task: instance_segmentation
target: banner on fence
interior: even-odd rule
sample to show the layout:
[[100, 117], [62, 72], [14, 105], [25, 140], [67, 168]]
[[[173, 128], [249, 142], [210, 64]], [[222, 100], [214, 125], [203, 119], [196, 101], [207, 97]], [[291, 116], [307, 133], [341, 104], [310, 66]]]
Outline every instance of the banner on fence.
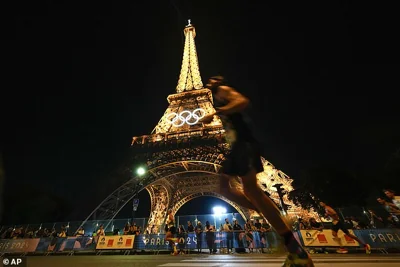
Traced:
[[35, 251], [38, 252], [55, 252], [59, 251], [60, 248], [64, 242], [65, 242], [66, 238], [49, 237], [47, 238], [41, 238], [39, 242]]
[[[165, 234], [152, 234], [150, 235], [142, 235], [138, 237], [135, 241], [134, 249], [165, 250], [171, 249], [169, 242], [165, 240]], [[262, 242], [260, 236], [258, 232], [247, 233], [241, 232], [243, 233], [233, 233], [230, 237], [233, 247], [246, 247], [251, 246], [255, 248], [260, 247], [264, 245], [266, 241]], [[176, 237], [178, 238], [178, 247], [187, 249], [192, 250], [199, 248], [205, 249], [208, 248], [207, 241], [207, 237], [205, 233], [198, 236], [194, 233], [189, 233], [185, 234], [179, 235]], [[227, 247], [228, 238], [227, 237], [227, 233], [223, 232], [216, 232], [212, 238], [213, 242], [217, 248], [223, 247]], [[276, 243], [275, 239], [267, 238], [267, 243]]]
[[366, 243], [371, 244], [369, 245], [373, 248], [399, 248], [400, 250], [400, 229], [392, 229], [388, 228], [390, 229], [380, 229], [358, 230], [354, 230], [355, 234], [363, 241]]
[[36, 252], [56, 252], [71, 251], [86, 250], [95, 249], [95, 238], [89, 237], [69, 237], [65, 238], [53, 237], [48, 237], [44, 238], [41, 238], [39, 244], [37, 245]]
[[[170, 248], [169, 243], [170, 242], [165, 240], [165, 235], [163, 234], [153, 234], [149, 235], [141, 235], [135, 240], [135, 244], [134, 248], [137, 249], [162, 250], [167, 250]], [[178, 236], [178, 243], [182, 246], [183, 244], [185, 248], [191, 249], [196, 248], [197, 241], [196, 236], [195, 234], [191, 233], [190, 233], [186, 235]]]
[[32, 239], [0, 239], [0, 253], [16, 253], [33, 252], [35, 251], [40, 240], [39, 238], [36, 238]]
[[133, 249], [134, 242], [135, 236], [133, 235], [123, 235], [119, 236], [99, 236], [98, 239], [97, 246], [96, 244], [96, 249]]
[[[360, 246], [358, 242], [345, 235], [342, 231], [338, 231], [338, 238], [334, 237], [331, 230], [324, 230], [320, 231], [316, 230], [300, 230], [300, 235], [303, 242], [304, 246], [309, 247], [337, 247], [341, 246], [346, 247], [356, 247]], [[349, 230], [350, 234], [354, 235], [354, 232], [351, 230]]]
[[96, 242], [98, 237], [68, 237], [66, 242], [64, 250], [67, 251], [77, 251], [90, 250], [90, 249], [94, 250], [96, 247]]

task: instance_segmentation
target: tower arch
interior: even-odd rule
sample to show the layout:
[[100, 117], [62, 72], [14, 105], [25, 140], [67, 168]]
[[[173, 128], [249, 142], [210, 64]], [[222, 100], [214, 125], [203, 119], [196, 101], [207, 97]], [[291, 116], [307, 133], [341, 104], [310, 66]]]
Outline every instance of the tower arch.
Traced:
[[248, 209], [242, 207], [231, 201], [220, 194], [219, 194], [215, 192], [207, 191], [209, 192], [202, 192], [194, 193], [183, 198], [176, 203], [172, 208], [174, 214], [176, 214], [181, 207], [192, 200], [193, 200], [200, 197], [214, 197], [224, 201], [230, 205], [241, 215], [244, 220], [249, 219], [251, 214]]

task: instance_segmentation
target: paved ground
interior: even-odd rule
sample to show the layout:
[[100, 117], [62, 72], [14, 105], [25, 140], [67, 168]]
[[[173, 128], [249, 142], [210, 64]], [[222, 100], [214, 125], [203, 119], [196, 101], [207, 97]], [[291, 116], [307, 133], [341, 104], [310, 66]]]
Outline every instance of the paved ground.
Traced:
[[[121, 255], [81, 256], [31, 256], [27, 258], [27, 267], [123, 267], [197, 267], [195, 266], [207, 267], [277, 267], [282, 265], [285, 257], [276, 255], [274, 256], [262, 254], [246, 254], [244, 255], [183, 255], [179, 256], [161, 255]], [[316, 267], [328, 267], [332, 266], [337, 267], [396, 267], [400, 266], [400, 255], [362, 255], [364, 254], [346, 255], [330, 254], [326, 255], [314, 254], [313, 258]]]

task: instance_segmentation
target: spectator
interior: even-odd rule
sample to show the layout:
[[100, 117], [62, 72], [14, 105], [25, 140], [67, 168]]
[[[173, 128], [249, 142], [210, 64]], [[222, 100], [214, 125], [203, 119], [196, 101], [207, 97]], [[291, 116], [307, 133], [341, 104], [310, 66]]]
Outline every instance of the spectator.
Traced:
[[400, 212], [400, 208], [399, 208], [394, 204], [385, 200], [384, 198], [378, 197], [377, 200], [378, 203], [381, 204], [390, 215], [387, 219], [393, 226], [398, 226], [400, 225], [399, 220]]
[[97, 236], [105, 236], [105, 232], [104, 227], [105, 226], [101, 225], [100, 226], [96, 233]]
[[239, 248], [243, 248], [244, 247], [242, 241], [240, 239], [240, 232], [243, 230], [241, 226], [239, 225], [237, 220], [236, 219], [232, 222], [234, 222], [233, 227], [233, 229], [236, 242], [237, 240], [238, 246]]
[[226, 235], [227, 247], [227, 251], [229, 254], [229, 249], [232, 254], [233, 252], [233, 228], [228, 219], [227, 217], [225, 220], [225, 224], [223, 226], [223, 231], [224, 231]]
[[390, 189], [385, 189], [384, 192], [386, 196], [390, 201], [392, 203], [398, 207], [400, 210], [400, 196], [396, 196], [394, 191]]
[[76, 236], [79, 237], [85, 236], [84, 235], [85, 233], [83, 227], [80, 227], [77, 232]]
[[127, 223], [126, 224], [123, 230], [123, 235], [129, 235], [130, 233], [130, 223], [129, 222]]
[[191, 222], [192, 221], [188, 221], [187, 224], [188, 224], [187, 228], [187, 232], [190, 233], [194, 232], [194, 227]]
[[214, 254], [216, 253], [215, 240], [215, 232], [213, 228], [214, 227], [210, 225], [209, 221], [206, 221], [205, 232], [206, 230], [206, 241], [209, 251], [210, 254]]
[[198, 221], [196, 225], [194, 231], [195, 229], [197, 243], [196, 248], [197, 246], [197, 252], [200, 253], [201, 253], [202, 247], [202, 237], [203, 229], [201, 221]]
[[324, 227], [323, 226], [321, 222], [317, 222], [315, 218], [310, 218], [309, 223], [309, 225], [310, 229], [315, 230], [322, 231]]

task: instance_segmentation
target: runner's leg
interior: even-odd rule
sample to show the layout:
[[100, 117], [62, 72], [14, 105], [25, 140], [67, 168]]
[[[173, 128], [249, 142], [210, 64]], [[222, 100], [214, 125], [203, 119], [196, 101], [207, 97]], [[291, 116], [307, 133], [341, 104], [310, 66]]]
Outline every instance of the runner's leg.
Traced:
[[284, 238], [284, 242], [289, 254], [286, 259], [283, 266], [313, 267], [314, 265], [309, 255], [296, 239], [293, 234], [290, 228], [283, 218], [277, 206], [264, 192], [258, 185], [256, 176], [257, 172], [252, 168], [242, 179], [245, 195], [251, 202], [271, 224], [279, 234]]
[[256, 172], [253, 168], [249, 173], [242, 178], [243, 188], [244, 186], [244, 194], [251, 202], [262, 214], [271, 224], [278, 233], [280, 235], [285, 239], [285, 244], [290, 253], [297, 253], [295, 254], [303, 253], [307, 254], [302, 247], [294, 237], [292, 232], [290, 228], [286, 222], [281, 215], [280, 211], [277, 206], [269, 197], [265, 195], [264, 191], [258, 186], [257, 181]]
[[250, 201], [244, 194], [243, 192], [231, 186], [230, 181], [230, 180], [235, 178], [224, 174], [220, 174], [220, 184], [219, 193], [225, 197], [241, 206], [257, 211], [259, 210], [250, 202]]

